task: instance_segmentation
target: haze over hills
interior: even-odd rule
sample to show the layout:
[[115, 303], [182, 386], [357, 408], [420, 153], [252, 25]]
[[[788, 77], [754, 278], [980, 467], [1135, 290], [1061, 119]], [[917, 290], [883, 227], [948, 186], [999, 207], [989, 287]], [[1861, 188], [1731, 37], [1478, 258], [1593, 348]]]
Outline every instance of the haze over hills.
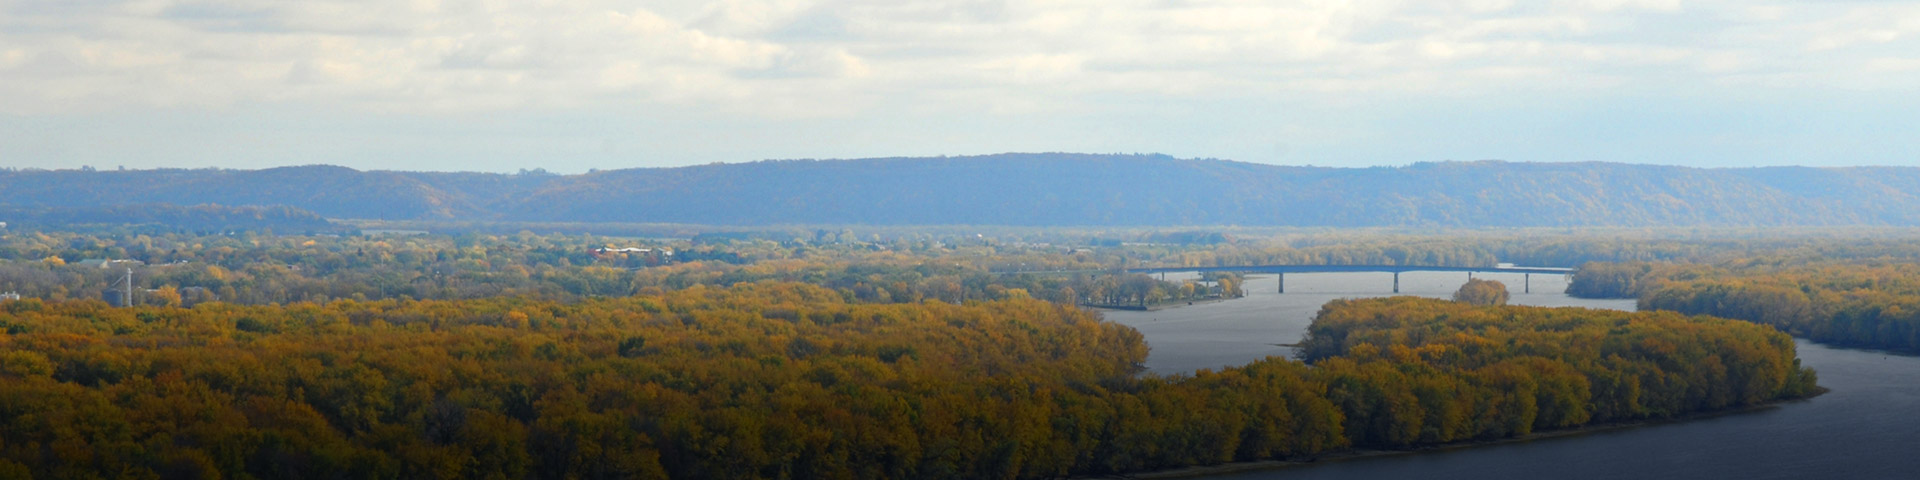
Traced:
[[332, 218], [573, 222], [655, 222], [728, 225], [788, 224], [1173, 226], [1190, 225], [1308, 226], [1687, 226], [1920, 225], [1920, 167], [1807, 168], [1791, 167], [1716, 169], [1608, 163], [1441, 162], [1398, 167], [1352, 168], [1282, 166], [1149, 155], [1050, 154], [780, 161], [607, 171], [576, 175], [363, 171], [326, 165], [250, 170], [0, 171], [0, 205], [88, 207], [147, 204], [286, 205]]

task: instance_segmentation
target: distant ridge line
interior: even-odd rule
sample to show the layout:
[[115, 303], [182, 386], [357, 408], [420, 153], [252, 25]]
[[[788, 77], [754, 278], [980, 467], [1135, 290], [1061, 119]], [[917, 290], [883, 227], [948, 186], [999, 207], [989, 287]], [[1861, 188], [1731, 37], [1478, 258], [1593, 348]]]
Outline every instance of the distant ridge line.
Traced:
[[821, 160], [803, 159], [599, 171], [576, 175], [373, 171], [317, 165], [248, 170], [173, 169], [112, 171], [0, 170], [0, 205], [94, 207], [132, 204], [290, 206], [337, 219], [664, 223], [748, 226], [806, 224], [1066, 226], [1537, 227], [1612, 226], [1920, 226], [1920, 167], [1766, 167], [1710, 168], [1594, 162], [1554, 163], [1501, 161], [1424, 162], [1398, 167], [1353, 168], [1267, 165], [1216, 159], [1182, 159], [1156, 154], [1009, 153], [999, 155]]

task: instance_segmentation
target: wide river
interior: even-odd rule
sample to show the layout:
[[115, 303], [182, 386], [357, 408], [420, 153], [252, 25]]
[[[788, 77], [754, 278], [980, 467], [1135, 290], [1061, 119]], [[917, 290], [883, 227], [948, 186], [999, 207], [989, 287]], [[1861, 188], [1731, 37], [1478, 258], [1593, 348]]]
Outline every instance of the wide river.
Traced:
[[[1326, 462], [1309, 466], [1207, 477], [1214, 480], [1416, 478], [1420, 479], [1665, 478], [1857, 478], [1920, 479], [1920, 358], [1863, 350], [1831, 348], [1801, 340], [1797, 349], [1804, 365], [1814, 368], [1829, 394], [1760, 411], [1518, 443]], [[1383, 273], [1287, 274], [1287, 294], [1278, 294], [1273, 275], [1249, 279], [1246, 298], [1149, 312], [1109, 311], [1106, 318], [1140, 329], [1152, 349], [1146, 365], [1155, 372], [1174, 373], [1242, 364], [1271, 355], [1291, 355], [1291, 349], [1274, 345], [1297, 343], [1320, 306], [1331, 299], [1391, 296], [1392, 275]], [[1508, 284], [1514, 304], [1634, 310], [1632, 300], [1588, 300], [1564, 296], [1565, 279], [1555, 275], [1533, 275], [1531, 295], [1520, 293], [1522, 278], [1516, 274], [1479, 274]], [[1467, 279], [1464, 273], [1413, 272], [1401, 275], [1401, 294], [1446, 297]]]

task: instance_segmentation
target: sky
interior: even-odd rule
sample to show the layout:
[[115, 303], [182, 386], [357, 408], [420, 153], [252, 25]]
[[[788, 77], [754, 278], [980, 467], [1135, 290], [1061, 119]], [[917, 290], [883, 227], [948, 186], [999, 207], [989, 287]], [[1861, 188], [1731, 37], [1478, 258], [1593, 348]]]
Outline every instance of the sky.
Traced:
[[1275, 164], [1359, 167], [1448, 160], [1601, 161], [1720, 167], [1771, 165], [1920, 165], [1920, 2], [1729, 0], [1421, 0], [1417, 1], [921, 0], [0, 0], [0, 168], [260, 168], [327, 163], [362, 169], [561, 172], [802, 158], [968, 155], [1008, 152], [1152, 153]]

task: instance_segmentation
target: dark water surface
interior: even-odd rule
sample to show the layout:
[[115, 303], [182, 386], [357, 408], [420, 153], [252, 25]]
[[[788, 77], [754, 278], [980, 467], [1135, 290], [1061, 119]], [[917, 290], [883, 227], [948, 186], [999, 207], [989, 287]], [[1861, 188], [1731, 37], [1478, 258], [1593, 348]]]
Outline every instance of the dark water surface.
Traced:
[[[1651, 478], [1674, 479], [1727, 478], [1857, 478], [1920, 479], [1920, 358], [1799, 342], [1801, 361], [1819, 372], [1820, 384], [1833, 390], [1826, 395], [1761, 411], [1528, 442], [1321, 463], [1313, 466], [1206, 477], [1213, 480], [1418, 478], [1422, 479]], [[1242, 364], [1270, 355], [1289, 355], [1292, 349], [1273, 345], [1296, 343], [1322, 304], [1333, 299], [1391, 295], [1391, 274], [1288, 274], [1286, 294], [1277, 294], [1273, 276], [1251, 279], [1246, 286], [1248, 298], [1152, 312], [1106, 312], [1107, 318], [1140, 329], [1153, 349], [1146, 365], [1157, 372], [1172, 373]], [[1632, 300], [1587, 300], [1564, 296], [1564, 277], [1535, 275], [1532, 279], [1533, 294], [1514, 293], [1512, 304], [1634, 309]], [[1408, 273], [1401, 276], [1402, 294], [1445, 297], [1467, 279], [1463, 273]], [[1519, 293], [1520, 275], [1494, 274], [1481, 276], [1501, 281]]]

